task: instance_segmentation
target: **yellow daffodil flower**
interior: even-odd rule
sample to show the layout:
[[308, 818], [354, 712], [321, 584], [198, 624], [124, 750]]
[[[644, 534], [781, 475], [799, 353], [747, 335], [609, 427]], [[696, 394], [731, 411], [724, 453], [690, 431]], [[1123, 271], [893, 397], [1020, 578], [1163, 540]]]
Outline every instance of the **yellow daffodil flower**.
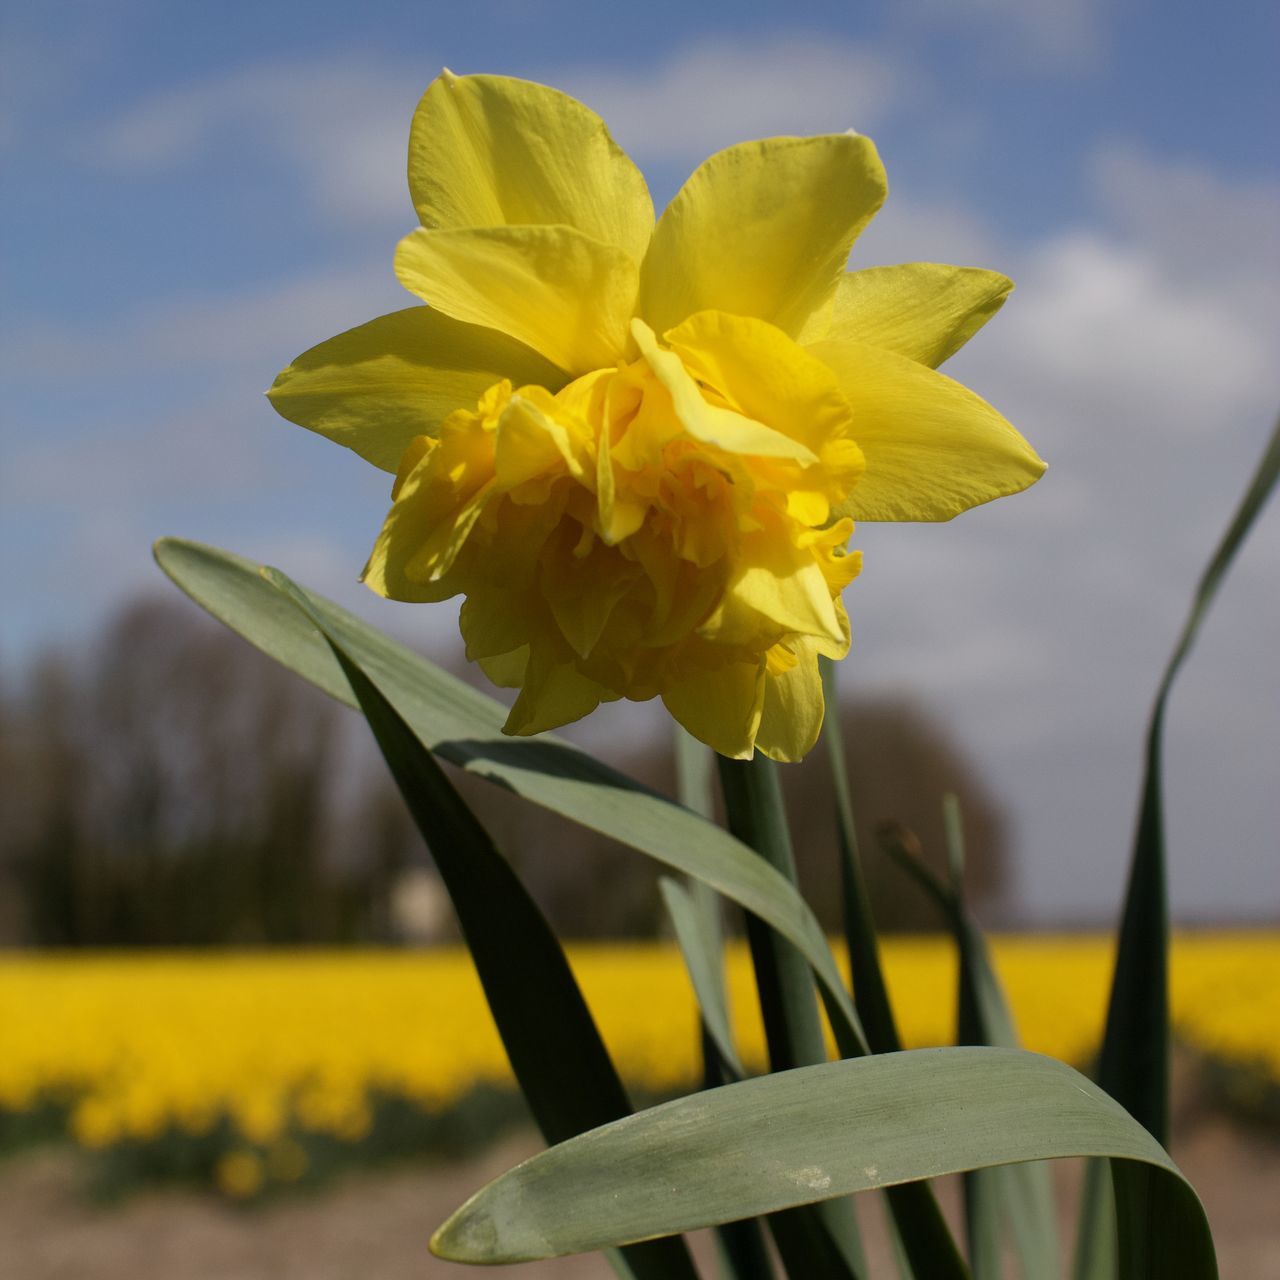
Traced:
[[379, 318], [308, 351], [281, 373], [269, 395], [282, 415], [343, 444], [395, 475], [392, 506], [363, 576], [373, 591], [401, 601], [437, 601], [461, 594], [466, 651], [497, 684], [520, 689], [505, 729], [527, 735], [581, 718], [604, 700], [660, 698], [685, 729], [726, 756], [798, 760], [814, 744], [824, 711], [817, 656], [844, 657], [851, 639], [840, 592], [859, 573], [860, 553], [845, 550], [856, 520], [937, 521], [1034, 483], [1045, 466], [1016, 430], [975, 394], [933, 370], [999, 309], [1012, 283], [995, 272], [922, 263], [844, 273], [851, 245], [886, 197], [885, 175], [872, 141], [852, 133], [743, 142], [704, 161], [656, 223], [645, 180], [592, 111], [556, 90], [510, 78], [444, 74], [427, 91], [412, 121], [408, 182], [422, 225], [399, 244], [395, 265], [400, 282], [428, 303]]

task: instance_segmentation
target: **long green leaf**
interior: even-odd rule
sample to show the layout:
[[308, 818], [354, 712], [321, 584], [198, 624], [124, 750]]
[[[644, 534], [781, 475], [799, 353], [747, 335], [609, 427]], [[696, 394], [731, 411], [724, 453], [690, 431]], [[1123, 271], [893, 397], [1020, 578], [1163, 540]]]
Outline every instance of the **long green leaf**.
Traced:
[[1099, 1068], [1099, 1083], [1160, 1141], [1167, 1142], [1169, 1073], [1168, 974], [1168, 918], [1162, 792], [1163, 727], [1168, 696], [1215, 596], [1237, 552], [1280, 477], [1280, 425], [1278, 421], [1242, 501], [1197, 586], [1192, 605], [1158, 689], [1147, 734], [1145, 776]]
[[821, 927], [792, 884], [729, 833], [548, 734], [533, 740], [513, 740], [500, 733], [506, 710], [499, 703], [444, 672], [319, 595], [295, 586], [312, 614], [310, 621], [263, 574], [262, 566], [218, 549], [176, 539], [162, 539], [155, 545], [156, 560], [175, 583], [206, 610], [275, 659], [350, 706], [357, 702], [326, 637], [352, 658], [423, 743], [446, 760], [699, 879], [769, 924], [796, 946], [813, 967], [842, 1054], [866, 1052], [864, 1035]]
[[[630, 1101], [557, 938], [523, 884], [427, 750], [355, 664], [335, 647], [334, 651], [447, 888], [511, 1066], [535, 1120], [548, 1143], [554, 1144], [632, 1112]], [[619, 1272], [639, 1280], [698, 1279], [686, 1245], [678, 1237], [625, 1247]]]
[[745, 1214], [763, 1214], [827, 1197], [1009, 1162], [1094, 1155], [1150, 1165], [1152, 1176], [1137, 1174], [1120, 1210], [1147, 1248], [1127, 1255], [1121, 1280], [1214, 1280], [1217, 1266], [1201, 1202], [1159, 1144], [1101, 1089], [1063, 1063], [1015, 1049], [953, 1048], [878, 1055], [797, 1069], [701, 1093], [613, 1123], [534, 1157], [480, 1190], [439, 1229], [431, 1243], [438, 1256], [475, 1263], [501, 1263], [559, 1256], [701, 1227]]
[[[821, 728], [832, 779], [841, 888], [843, 921], [854, 1001], [873, 1053], [895, 1052], [902, 1048], [880, 956], [876, 930], [857, 837], [839, 699], [837, 664], [827, 657], [818, 658], [827, 711]], [[921, 1234], [909, 1217], [915, 1209], [935, 1217], [935, 1210], [918, 1203], [923, 1191], [912, 1187], [897, 1191], [897, 1208], [891, 1203], [885, 1220], [900, 1278], [910, 1280], [916, 1275], [902, 1237], [898, 1217], [905, 1217], [907, 1230], [918, 1239]]]
[[[1169, 693], [1232, 561], [1280, 478], [1280, 425], [1278, 421], [1235, 514], [1196, 587], [1191, 607], [1157, 690], [1146, 737], [1144, 777], [1098, 1071], [1099, 1083], [1160, 1141], [1168, 1142], [1169, 1118], [1168, 900], [1162, 786], [1164, 720]], [[1095, 1165], [1088, 1170], [1079, 1219], [1074, 1274], [1077, 1280], [1106, 1280], [1115, 1274], [1117, 1251], [1124, 1248], [1122, 1228], [1119, 1235], [1108, 1185], [1114, 1184], [1116, 1196], [1124, 1195], [1125, 1185], [1111, 1172]]]
[[[1060, 1273], [1057, 1221], [1049, 1170], [1043, 1163], [1025, 1163], [972, 1171], [965, 1175], [965, 1198], [971, 1261], [975, 1280], [1002, 1280], [1005, 1236], [1011, 1237], [1024, 1280], [1054, 1280]], [[968, 909], [964, 891], [965, 855], [962, 819], [957, 796], [944, 796], [944, 815], [951, 883], [947, 909], [959, 957], [957, 1001], [957, 1042], [962, 1045], [986, 1045], [1007, 1048], [1020, 1047], [1014, 1020], [982, 931]]]
[[689, 889], [670, 877], [661, 877], [659, 887], [699, 1005], [701, 1019], [721, 1062], [734, 1078], [743, 1079], [747, 1073], [739, 1057], [733, 1038], [723, 977], [723, 957], [716, 934], [706, 926], [698, 905]]
[[[724, 974], [724, 931], [721, 898], [713, 889], [695, 878], [686, 878], [684, 885], [670, 877], [661, 877], [660, 888], [700, 1006], [700, 1038], [704, 1068], [704, 1088], [711, 1088], [746, 1076], [733, 1039]], [[761, 1223], [753, 1218], [718, 1226], [715, 1239], [722, 1280], [775, 1280]], [[673, 726], [678, 802], [708, 820], [714, 818], [714, 753], [677, 724]]]
[[862, 867], [856, 832], [840, 714], [836, 663], [824, 657], [819, 659], [827, 710], [822, 728], [833, 782], [838, 851], [840, 859], [843, 915], [855, 1004], [873, 1052], [892, 1052], [901, 1048], [879, 952], [876, 929]]
[[[950, 796], [946, 814], [951, 881], [944, 881], [923, 859], [915, 834], [893, 822], [882, 823], [876, 831], [881, 850], [915, 880], [942, 912], [953, 935], [958, 954], [957, 1037], [960, 1044], [1017, 1049], [1018, 1039], [1011, 1013], [981, 931], [969, 913], [963, 897], [963, 852], [958, 809]], [[1001, 1276], [1004, 1235], [1012, 1237], [1022, 1274], [1030, 1280], [1059, 1275], [1058, 1238], [1051, 1184], [1045, 1166], [1023, 1163], [973, 1171], [965, 1177], [965, 1198], [971, 1262], [977, 1280]]]

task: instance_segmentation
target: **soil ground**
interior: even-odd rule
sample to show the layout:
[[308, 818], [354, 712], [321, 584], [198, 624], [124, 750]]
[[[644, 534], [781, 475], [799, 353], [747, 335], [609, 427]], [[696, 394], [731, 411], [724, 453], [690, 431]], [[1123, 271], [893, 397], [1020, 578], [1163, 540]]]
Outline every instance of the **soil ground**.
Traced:
[[[430, 1230], [476, 1188], [537, 1147], [531, 1134], [510, 1139], [481, 1157], [449, 1166], [401, 1168], [351, 1178], [315, 1194], [253, 1210], [235, 1209], [210, 1196], [183, 1191], [146, 1192], [108, 1209], [85, 1202], [76, 1158], [64, 1148], [31, 1152], [0, 1164], [0, 1275], [6, 1280], [448, 1280], [467, 1276], [467, 1269], [433, 1259], [425, 1247]], [[1223, 1280], [1280, 1280], [1280, 1137], [1183, 1101], [1174, 1155], [1203, 1198], [1213, 1225]], [[514, 1280], [596, 1280], [613, 1274], [596, 1255], [503, 1269]], [[873, 1256], [884, 1257], [878, 1222], [868, 1213], [868, 1243]], [[942, 1187], [943, 1202], [954, 1213], [955, 1187]], [[1072, 1172], [1063, 1168], [1064, 1201], [1071, 1198]], [[694, 1242], [699, 1256], [707, 1257], [707, 1240]], [[875, 1266], [873, 1275], [895, 1274]]]

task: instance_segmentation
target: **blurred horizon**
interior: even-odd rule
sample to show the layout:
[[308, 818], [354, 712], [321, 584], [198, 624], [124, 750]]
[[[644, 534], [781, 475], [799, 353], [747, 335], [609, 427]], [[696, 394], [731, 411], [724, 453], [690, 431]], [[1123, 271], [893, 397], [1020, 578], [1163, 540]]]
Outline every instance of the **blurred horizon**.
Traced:
[[[260, 392], [306, 346], [412, 301], [390, 272], [395, 241], [415, 223], [403, 180], [408, 117], [439, 67], [520, 75], [564, 88], [598, 111], [645, 172], [660, 208], [703, 155], [748, 136], [854, 128], [875, 138], [889, 172], [890, 200], [855, 249], [851, 265], [930, 259], [1001, 269], [1018, 285], [1008, 305], [945, 370], [998, 406], [1051, 464], [1031, 492], [940, 526], [860, 526], [866, 569], [846, 595], [855, 638], [841, 681], [849, 700], [909, 698], [960, 748], [1007, 819], [1007, 920], [1110, 924], [1123, 892], [1150, 700], [1199, 576], [1244, 487], [1274, 420], [1280, 340], [1280, 164], [1266, 120], [1280, 117], [1274, 62], [1280, 13], [1254, 0], [1221, 8], [1071, 0], [793, 6], [785, 23], [762, 4], [587, 11], [559, 0], [482, 0], [465, 7], [403, 3], [164, 5], [155, 0], [66, 0], [41, 6], [0, 5], [0, 155], [9, 176], [1, 202], [0, 371], [6, 394], [0, 462], [0, 688], [25, 692], [46, 652], [92, 657], [113, 616], [139, 594], [172, 591], [150, 561], [150, 541], [166, 533], [208, 541], [281, 568], [450, 666], [457, 660], [456, 602], [423, 610], [378, 601], [355, 582], [387, 504], [388, 477], [273, 415]], [[1177, 921], [1276, 921], [1280, 738], [1280, 519], [1267, 510], [1244, 548], [1172, 698], [1166, 734], [1170, 891]], [[601, 755], [666, 732], [655, 707], [607, 707], [574, 734]]]

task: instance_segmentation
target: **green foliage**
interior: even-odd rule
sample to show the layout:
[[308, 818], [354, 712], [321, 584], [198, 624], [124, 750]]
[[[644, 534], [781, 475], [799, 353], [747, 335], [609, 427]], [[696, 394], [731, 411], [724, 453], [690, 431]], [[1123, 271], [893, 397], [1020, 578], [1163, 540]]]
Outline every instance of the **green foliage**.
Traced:
[[1100, 1089], [1066, 1065], [1021, 1050], [956, 1048], [885, 1054], [781, 1072], [675, 1101], [586, 1134], [527, 1161], [478, 1192], [435, 1235], [432, 1248], [445, 1258], [489, 1264], [555, 1256], [804, 1204], [828, 1197], [969, 1169], [1035, 1159], [1103, 1155], [1151, 1167], [1133, 1183], [1150, 1201], [1125, 1201], [1121, 1210], [1145, 1229], [1148, 1214], [1162, 1225], [1149, 1242], [1150, 1252], [1124, 1275], [1177, 1280], [1216, 1276], [1207, 1223], [1197, 1197], [1157, 1142]]
[[[434, 848], [516, 1074], [551, 1147], [483, 1188], [435, 1233], [433, 1250], [456, 1261], [497, 1264], [623, 1247], [614, 1264], [624, 1277], [695, 1275], [676, 1234], [718, 1226], [721, 1268], [728, 1280], [756, 1280], [772, 1273], [753, 1220], [767, 1221], [790, 1280], [867, 1275], [847, 1195], [886, 1190], [904, 1267], [921, 1280], [969, 1274], [926, 1185], [929, 1178], [965, 1172], [970, 1265], [977, 1280], [999, 1277], [1006, 1238], [1026, 1280], [1057, 1274], [1056, 1234], [1044, 1160], [1083, 1156], [1094, 1162], [1082, 1215], [1077, 1275], [1137, 1280], [1212, 1280], [1217, 1270], [1203, 1207], [1160, 1144], [1167, 1132], [1167, 919], [1160, 783], [1162, 726], [1169, 689], [1226, 570], [1280, 473], [1280, 428], [1201, 585], [1153, 708], [1142, 802], [1098, 1086], [1059, 1062], [1022, 1051], [984, 939], [965, 902], [963, 842], [957, 806], [947, 807], [949, 876], [938, 876], [903, 829], [884, 830], [881, 845], [938, 904], [959, 954], [958, 1048], [900, 1052], [859, 856], [839, 729], [828, 729], [844, 911], [857, 1007], [842, 983], [818, 924], [796, 889], [794, 857], [776, 769], [766, 761], [719, 762], [729, 833], [714, 825], [705, 757], [680, 746], [680, 806], [551, 737], [515, 742], [500, 736], [503, 708], [281, 575], [211, 548], [168, 540], [157, 545], [158, 562], [191, 597], [280, 662], [365, 714], [419, 828]], [[664, 881], [663, 894], [702, 1009], [708, 1089], [634, 1115], [554, 936], [516, 876], [434, 759], [436, 755], [685, 873], [690, 882]], [[772, 1073], [743, 1080], [724, 997], [718, 893], [745, 909]], [[843, 1059], [827, 1063], [816, 996], [820, 996]]]

